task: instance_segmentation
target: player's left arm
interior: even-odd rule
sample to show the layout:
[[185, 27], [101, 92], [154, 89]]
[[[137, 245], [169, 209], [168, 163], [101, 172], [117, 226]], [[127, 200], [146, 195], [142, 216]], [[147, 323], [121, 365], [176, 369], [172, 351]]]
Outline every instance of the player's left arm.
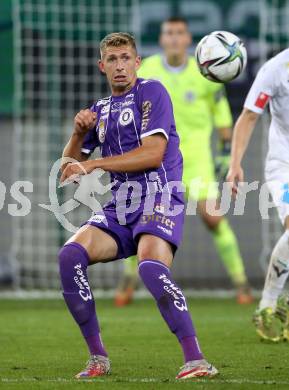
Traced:
[[232, 151], [231, 155], [230, 168], [228, 173], [227, 180], [234, 194], [238, 192], [238, 182], [244, 182], [244, 175], [242, 167], [242, 161], [250, 140], [252, 134], [259, 116], [263, 113], [266, 106], [270, 99], [273, 99], [279, 89], [279, 79], [278, 77], [280, 70], [277, 66], [278, 66], [273, 58], [264, 64], [258, 72], [256, 77], [249, 91], [244, 104], [244, 108], [241, 114], [237, 120], [234, 128], [233, 135]]
[[212, 100], [212, 110], [214, 127], [217, 129], [218, 135], [217, 151], [217, 155], [215, 159], [215, 172], [217, 176], [221, 179], [225, 179], [228, 171], [230, 160], [231, 145], [232, 135], [232, 116], [229, 103], [223, 86], [213, 93]]
[[167, 145], [170, 129], [169, 127], [173, 119], [173, 112], [171, 102], [168, 93], [160, 83], [155, 81], [155, 82], [144, 83], [148, 85], [143, 85], [140, 100], [140, 105], [142, 112], [142, 128], [140, 136], [141, 140], [141, 145], [134, 149], [121, 155], [117, 155], [100, 159], [87, 161], [80, 164], [69, 164], [64, 171], [61, 177], [62, 182], [74, 175], [89, 173], [98, 168], [108, 171], [121, 172], [138, 172], [150, 169], [154, 169], [159, 168], [163, 160]]

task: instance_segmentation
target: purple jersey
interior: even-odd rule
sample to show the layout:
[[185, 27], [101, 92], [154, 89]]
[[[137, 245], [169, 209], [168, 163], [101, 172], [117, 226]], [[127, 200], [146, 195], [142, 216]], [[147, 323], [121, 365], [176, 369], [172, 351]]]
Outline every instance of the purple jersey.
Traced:
[[182, 182], [182, 157], [179, 147], [179, 138], [176, 129], [171, 100], [165, 88], [159, 81], [151, 80], [137, 79], [136, 83], [132, 89], [122, 96], [111, 96], [107, 98], [98, 100], [90, 109], [97, 113], [97, 122], [95, 127], [88, 132], [82, 146], [82, 152], [89, 155], [93, 152], [96, 147], [100, 147], [102, 157], [121, 155], [140, 146], [144, 137], [159, 133], [163, 134], [168, 141], [166, 151], [161, 166], [157, 169], [152, 169], [140, 172], [125, 173], [119, 172], [110, 172], [113, 184], [112, 191], [114, 198], [121, 184], [136, 180], [141, 186], [142, 195], [154, 192], [161, 192], [169, 187], [168, 182], [175, 181]]

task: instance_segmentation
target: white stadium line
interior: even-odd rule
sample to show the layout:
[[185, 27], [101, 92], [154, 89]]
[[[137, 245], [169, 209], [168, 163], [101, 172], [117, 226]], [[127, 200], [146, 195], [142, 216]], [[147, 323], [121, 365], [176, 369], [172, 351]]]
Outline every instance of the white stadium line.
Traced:
[[[32, 290], [28, 291], [20, 289], [12, 291], [10, 290], [4, 291], [0, 291], [0, 300], [8, 299], [6, 300], [13, 299], [11, 300], [18, 299], [36, 299], [56, 299], [63, 300], [63, 297], [61, 291], [51, 290]], [[191, 298], [213, 298], [217, 299], [224, 298], [235, 298], [235, 290], [226, 290], [218, 289], [214, 290], [204, 289], [200, 290], [188, 289], [183, 290], [185, 296]], [[114, 297], [115, 289], [107, 290], [94, 289], [93, 291], [95, 299], [110, 299]], [[135, 299], [151, 298], [149, 292], [143, 289], [140, 289], [135, 292]], [[252, 292], [254, 297], [258, 299], [261, 295], [261, 292], [258, 290], [253, 290]]]
[[[8, 378], [0, 378], [0, 383], [27, 383], [31, 382], [46, 383], [76, 383], [83, 382], [106, 383], [160, 383], [158, 384], [167, 383], [182, 383], [182, 381], [177, 381], [173, 379], [169, 379], [147, 378], [135, 378], [117, 377], [113, 378], [109, 375], [107, 378], [87, 379], [79, 380], [71, 378], [44, 378], [42, 379], [38, 377]], [[243, 384], [270, 385], [289, 385], [289, 381], [262, 380], [252, 380], [244, 378], [240, 379], [191, 379], [192, 383], [215, 384]], [[183, 383], [188, 383], [190, 379], [183, 381]]]

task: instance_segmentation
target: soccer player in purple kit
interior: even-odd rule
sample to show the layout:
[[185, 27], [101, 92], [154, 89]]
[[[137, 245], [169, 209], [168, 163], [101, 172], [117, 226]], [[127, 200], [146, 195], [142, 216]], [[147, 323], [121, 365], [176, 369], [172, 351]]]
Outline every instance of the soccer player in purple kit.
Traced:
[[[181, 240], [184, 220], [184, 203], [182, 191], [171, 183], [182, 182], [182, 161], [170, 97], [159, 81], [138, 79], [136, 73], [141, 61], [137, 53], [134, 37], [126, 33], [113, 33], [106, 36], [100, 43], [100, 53], [99, 68], [106, 76], [112, 92], [111, 97], [98, 100], [90, 109], [82, 110], [75, 116], [73, 133], [63, 152], [63, 157], [73, 158], [80, 162], [64, 164], [61, 181], [71, 181], [78, 175], [87, 174], [98, 168], [110, 172], [113, 185], [112, 190], [113, 199], [103, 207], [103, 213], [98, 213], [89, 219], [59, 251], [59, 265], [64, 299], [86, 342], [90, 353], [90, 358], [85, 369], [75, 378], [90, 378], [108, 374], [110, 370], [110, 361], [100, 336], [100, 329], [96, 314], [94, 300], [87, 277], [87, 267], [92, 264], [125, 258], [137, 253], [141, 279], [156, 301], [159, 310], [169, 328], [176, 336], [183, 350], [185, 363], [176, 378], [181, 379], [204, 376], [213, 376], [218, 373], [217, 369], [207, 362], [202, 355], [183, 293], [173, 280], [170, 269], [175, 252]], [[127, 210], [132, 203], [139, 206], [126, 215], [126, 223], [119, 221], [117, 208]], [[100, 147], [102, 158], [94, 160], [87, 159], [96, 147]], [[148, 199], [153, 201], [153, 209], [148, 213], [146, 209]], [[181, 207], [182, 211], [177, 213], [168, 212]]]

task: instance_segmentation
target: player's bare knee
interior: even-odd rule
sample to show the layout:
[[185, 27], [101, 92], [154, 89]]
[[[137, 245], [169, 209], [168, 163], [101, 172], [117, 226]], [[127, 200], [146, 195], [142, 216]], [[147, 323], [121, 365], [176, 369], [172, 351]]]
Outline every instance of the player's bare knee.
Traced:
[[72, 242], [76, 243], [84, 248], [88, 254], [90, 264], [94, 264], [100, 262], [104, 262], [112, 260], [116, 257], [117, 253], [117, 245], [115, 241], [112, 237], [102, 230], [97, 227], [89, 225], [84, 225], [68, 240], [66, 244], [68, 244]]
[[159, 260], [160, 255], [159, 255], [158, 251], [154, 250], [151, 248], [147, 246], [142, 246], [138, 251], [137, 255], [139, 261], [142, 261], [146, 259], [152, 259]]
[[71, 257], [71, 253], [70, 249], [71, 243], [67, 243], [69, 244], [66, 244], [59, 250], [58, 255], [58, 259], [60, 272], [61, 272], [65, 269], [70, 268], [68, 267], [73, 266], [73, 263]]
[[170, 243], [161, 238], [155, 236], [147, 235], [142, 235], [139, 241], [137, 254], [139, 262], [145, 260], [150, 259], [157, 260], [163, 263], [170, 268], [173, 258], [173, 253], [172, 248]]
[[145, 259], [149, 259], [151, 254], [151, 248], [145, 243], [141, 243], [139, 240], [139, 243], [137, 253], [137, 257], [139, 261], [141, 261]]

